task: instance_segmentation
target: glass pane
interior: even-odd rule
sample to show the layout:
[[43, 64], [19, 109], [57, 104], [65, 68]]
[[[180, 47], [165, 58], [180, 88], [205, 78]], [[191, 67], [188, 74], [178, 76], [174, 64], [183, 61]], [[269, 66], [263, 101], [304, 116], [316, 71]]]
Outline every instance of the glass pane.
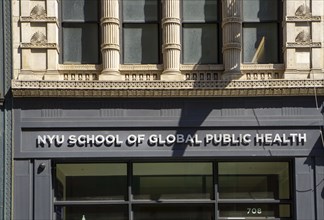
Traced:
[[63, 207], [59, 206], [55, 207], [55, 210], [56, 220], [105, 220], [109, 219], [114, 220], [127, 220], [128, 218], [128, 208], [127, 206], [115, 205], [92, 205], [94, 206], [88, 205], [72, 205], [74, 206], [69, 206]]
[[212, 205], [204, 205], [200, 204], [198, 205], [196, 204], [192, 205], [189, 204], [185, 205], [150, 205], [134, 206], [134, 220], [209, 220], [214, 219], [214, 213]]
[[140, 22], [157, 21], [158, 19], [158, 1], [156, 0], [123, 0], [123, 18], [124, 22]]
[[134, 199], [148, 199], [152, 200], [169, 199], [213, 199], [212, 163], [135, 163], [133, 166], [133, 185], [134, 183], [133, 191]]
[[278, 55], [279, 48], [278, 39], [278, 31], [277, 24], [273, 23], [266, 23], [264, 24], [245, 24], [243, 27], [243, 58], [244, 62], [249, 63], [257, 63], [261, 64], [270, 63], [278, 63], [279, 60]]
[[56, 177], [55, 192], [56, 200], [99, 200], [103, 199], [110, 200], [127, 200], [127, 169], [126, 164], [58, 164], [56, 167]]
[[158, 26], [154, 24], [142, 24], [144, 25], [136, 24], [130, 25], [124, 25], [124, 32], [123, 30], [124, 38], [124, 63], [135, 64], [157, 64], [159, 61], [159, 45]]
[[63, 0], [62, 3], [62, 11], [63, 21], [98, 21], [98, 1], [100, 0]]
[[98, 28], [97, 24], [76, 24], [72, 25], [65, 25], [63, 28], [63, 63], [79, 63], [94, 64], [98, 63], [99, 59], [98, 32]]
[[183, 55], [183, 63], [188, 64], [214, 64], [218, 62], [218, 43], [217, 24], [183, 24], [183, 46], [182, 51]]
[[182, 5], [183, 7], [182, 11], [183, 15], [183, 20], [184, 22], [197, 21], [203, 22], [210, 21], [217, 21], [217, 0], [183, 0], [183, 4]]
[[246, 21], [257, 21], [255, 22], [262, 21], [276, 21], [278, 18], [278, 0], [248, 0], [246, 1], [242, 1], [243, 3], [243, 20]]
[[223, 199], [290, 199], [289, 162], [221, 162], [219, 165], [219, 197]]
[[249, 216], [251, 219], [256, 218], [287, 218], [291, 217], [290, 205], [288, 204], [261, 204], [255, 203], [253, 204], [219, 204], [219, 216], [222, 217], [241, 217], [245, 219], [249, 219]]

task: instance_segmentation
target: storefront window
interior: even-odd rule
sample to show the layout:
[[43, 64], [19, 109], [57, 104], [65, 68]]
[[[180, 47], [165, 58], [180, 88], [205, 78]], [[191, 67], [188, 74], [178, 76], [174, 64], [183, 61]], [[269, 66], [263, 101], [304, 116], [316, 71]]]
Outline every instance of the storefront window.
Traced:
[[189, 205], [142, 205], [134, 207], [134, 220], [191, 220], [209, 220], [214, 219], [213, 214], [214, 213], [212, 205], [199, 205], [191, 204]]
[[218, 173], [219, 213], [219, 217], [228, 217], [233, 218], [240, 217], [257, 219], [260, 218], [291, 218], [291, 205], [282, 203], [281, 201], [290, 199], [290, 185], [289, 162], [222, 162], [218, 164]]
[[290, 188], [289, 164], [284, 162], [275, 162], [277, 163], [269, 162], [223, 162], [218, 164], [219, 170], [219, 198], [224, 199], [289, 199], [290, 195]]
[[133, 220], [190, 220], [255, 219], [293, 219], [293, 208], [291, 194], [291, 175], [289, 162], [216, 162], [145, 162], [111, 163], [76, 163], [56, 164], [55, 180], [55, 193], [54, 208], [56, 220], [90, 220], [94, 219]]
[[135, 163], [133, 166], [133, 180], [134, 186], [133, 191], [134, 195], [134, 199], [150, 199], [154, 200], [165, 199], [212, 199], [213, 195], [212, 163]]
[[56, 167], [56, 200], [126, 200], [127, 196], [127, 164], [100, 164], [92, 163], [90, 164], [58, 164]]
[[56, 207], [55, 211], [56, 213], [56, 220], [105, 220], [109, 219], [116, 220], [126, 220], [128, 219], [128, 215], [127, 206], [110, 205], [71, 205], [73, 206], [60, 207]]

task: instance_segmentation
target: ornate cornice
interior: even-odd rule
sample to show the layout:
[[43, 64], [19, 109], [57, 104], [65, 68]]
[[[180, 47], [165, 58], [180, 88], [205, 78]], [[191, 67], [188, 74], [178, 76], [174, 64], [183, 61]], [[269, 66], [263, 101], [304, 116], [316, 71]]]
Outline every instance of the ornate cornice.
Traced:
[[14, 80], [12, 83], [13, 95], [16, 97], [227, 97], [233, 97], [242, 96], [246, 97], [263, 96], [293, 96], [300, 95], [304, 96], [317, 95], [324, 95], [324, 80], [271, 80], [249, 81], [236, 80], [230, 81], [184, 81], [180, 82], [156, 81], [145, 82], [109, 81], [85, 82], [71, 81], [22, 81]]

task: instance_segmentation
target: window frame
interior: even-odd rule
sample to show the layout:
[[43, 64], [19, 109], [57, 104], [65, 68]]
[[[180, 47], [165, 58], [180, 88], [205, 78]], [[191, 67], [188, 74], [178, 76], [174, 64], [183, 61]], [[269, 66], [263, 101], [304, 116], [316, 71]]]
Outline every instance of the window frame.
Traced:
[[[67, 1], [66, 0], [62, 0], [58, 2], [58, 12], [59, 22], [58, 20], [59, 28], [59, 43], [60, 47], [59, 60], [59, 64], [64, 65], [84, 65], [88, 64], [93, 65], [97, 65], [101, 64], [102, 60], [101, 49], [101, 24], [100, 26], [101, 11], [100, 13], [101, 4], [100, 0], [96, 0], [97, 2], [97, 20], [95, 21], [78, 20], [78, 19], [72, 20], [68, 20], [68, 21], [64, 20], [63, 9], [64, 5], [63, 1]], [[97, 26], [97, 32], [98, 30], [97, 37], [97, 45], [98, 49], [97, 54], [98, 58], [97, 62], [82, 62], [82, 60], [79, 62], [68, 62], [64, 61], [64, 30], [63, 32], [64, 26], [74, 27], [87, 25], [88, 24], [92, 24]], [[83, 0], [86, 1], [88, 0]]]
[[[202, 65], [200, 66], [207, 65], [218, 65], [222, 64], [223, 59], [222, 54], [222, 46], [223, 48], [222, 41], [222, 1], [218, 0], [215, 0], [217, 5], [217, 16], [216, 21], [193, 21], [195, 20], [188, 21], [184, 21], [183, 16], [184, 12], [183, 11], [184, 7], [183, 6], [183, 1], [187, 1], [185, 0], [181, 0], [180, 3], [180, 15], [181, 19], [180, 20], [181, 24], [180, 31], [181, 47], [180, 63], [183, 65]], [[205, 25], [206, 24], [207, 25], [211, 24], [215, 24], [216, 26], [217, 43], [216, 41], [217, 49], [217, 53], [216, 51], [217, 59], [212, 63], [185, 63], [184, 60], [184, 47], [183, 49], [184, 43], [184, 26], [187, 25], [201, 25], [201, 27]], [[199, 44], [201, 43], [200, 41]]]
[[[279, 64], [283, 62], [283, 38], [282, 34], [283, 32], [282, 28], [280, 28], [283, 21], [283, 2], [280, 0], [276, 0], [277, 2], [277, 19], [275, 20], [270, 20], [272, 19], [260, 21], [245, 21], [244, 18], [244, 8], [242, 4], [242, 13], [243, 11], [242, 18], [242, 46], [241, 63], [244, 64]], [[251, 61], [249, 62], [244, 61], [244, 33], [244, 29], [245, 25], [248, 25], [256, 27], [257, 25], [261, 25], [263, 24], [275, 24], [277, 29], [277, 35], [276, 40], [278, 43], [277, 48], [278, 46], [278, 48], [276, 56], [277, 62], [255, 63]], [[261, 1], [263, 0], [258, 0]]]
[[[211, 206], [211, 213], [214, 218], [220, 220], [228, 219], [228, 217], [219, 217], [219, 206], [223, 204], [230, 204], [245, 205], [249, 204], [253, 205], [257, 204], [278, 205], [290, 205], [290, 217], [276, 217], [272, 219], [291, 220], [295, 218], [294, 190], [294, 173], [293, 162], [290, 158], [274, 159], [271, 160], [267, 159], [260, 159], [256, 160], [247, 158], [243, 160], [232, 159], [220, 160], [182, 160], [178, 161], [172, 160], [127, 160], [113, 160], [108, 162], [102, 161], [64, 161], [53, 161], [52, 175], [54, 180], [53, 183], [53, 187], [55, 190], [56, 164], [73, 164], [88, 163], [125, 164], [127, 168], [127, 194], [124, 200], [78, 200], [66, 201], [68, 200], [58, 201], [53, 197], [53, 206], [55, 211], [58, 207], [85, 206], [103, 205], [112, 206], [121, 206], [128, 207], [128, 220], [133, 220], [133, 210], [138, 206], [145, 206], [145, 205], [161, 207], [164, 205], [168, 206], [172, 205], [189, 206], [194, 204], [198, 205]], [[135, 177], [133, 173], [133, 164], [137, 163], [147, 164], [154, 163], [210, 163], [212, 170], [212, 198], [194, 199], [167, 199], [157, 200], [153, 198], [149, 199], [134, 199], [133, 195], [133, 187], [135, 187], [133, 181]], [[289, 179], [289, 199], [219, 199], [219, 184], [218, 177], [220, 176], [218, 166], [222, 162], [256, 162], [277, 163], [275, 162], [287, 163], [287, 168]], [[264, 219], [264, 217], [257, 217], [253, 216], [253, 219]]]
[[[119, 2], [120, 8], [119, 6], [120, 22], [121, 25], [120, 30], [120, 36], [119, 36], [121, 44], [120, 45], [120, 64], [123, 65], [150, 65], [148, 64], [157, 65], [162, 64], [163, 60], [162, 45], [162, 33], [163, 35], [162, 28], [162, 1], [158, 0], [155, 0], [157, 4], [157, 12], [158, 12], [156, 21], [125, 21], [124, 16], [124, 7], [123, 0], [118, 0]], [[157, 49], [157, 62], [155, 63], [125, 63], [125, 44], [124, 29], [125, 25], [131, 26], [133, 25], [144, 26], [147, 24], [152, 25], [152, 24], [157, 26], [157, 37], [158, 35], [157, 44], [158, 42]]]

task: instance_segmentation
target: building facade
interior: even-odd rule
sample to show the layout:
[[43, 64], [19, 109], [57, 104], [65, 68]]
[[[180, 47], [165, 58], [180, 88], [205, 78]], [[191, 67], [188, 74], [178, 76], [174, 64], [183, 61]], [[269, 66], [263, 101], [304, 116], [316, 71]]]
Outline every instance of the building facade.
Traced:
[[270, 0], [140, 0], [136, 1], [126, 0], [12, 0], [13, 26], [13, 78], [12, 83], [14, 124], [13, 129], [13, 219], [127, 219], [132, 220], [161, 219], [296, 219], [301, 220], [324, 219], [323, 123], [324, 67], [324, 2], [313, 0], [292, 0], [288, 1]]

